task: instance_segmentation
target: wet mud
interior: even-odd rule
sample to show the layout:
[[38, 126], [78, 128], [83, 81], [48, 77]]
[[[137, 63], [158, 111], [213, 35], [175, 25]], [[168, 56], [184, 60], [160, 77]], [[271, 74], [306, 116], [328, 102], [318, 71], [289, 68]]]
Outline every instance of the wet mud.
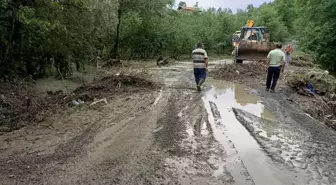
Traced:
[[[197, 92], [193, 79], [192, 64], [188, 62], [182, 62], [172, 65], [159, 67], [155, 66], [148, 69], [151, 80], [162, 84], [161, 89], [150, 91], [140, 91], [121, 94], [112, 98], [108, 104], [94, 109], [77, 110], [67, 114], [55, 115], [39, 126], [31, 126], [0, 136], [0, 176], [3, 184], [115, 184], [126, 185], [141, 184], [145, 185], [152, 184], [189, 184], [202, 185], [206, 184], [217, 185], [223, 184], [238, 185], [302, 185], [335, 184], [336, 161], [335, 150], [336, 134], [321, 123], [303, 112], [298, 106], [288, 101], [285, 96], [264, 92], [262, 87], [249, 87], [239, 84], [208, 78], [202, 92]], [[217, 65], [226, 61], [212, 62], [210, 71]]]
[[[245, 129], [235, 116], [234, 111], [237, 107], [238, 108], [248, 111], [252, 115], [261, 119], [269, 121], [275, 121], [276, 117], [274, 113], [266, 108], [258, 97], [251, 95], [245, 90], [243, 86], [221, 81], [212, 80], [214, 85], [210, 91], [204, 96], [205, 107], [208, 107], [208, 112], [212, 112], [217, 128], [222, 130], [217, 131], [217, 140], [225, 142], [229, 138], [234, 145], [242, 161], [252, 178], [255, 184], [301, 184], [301, 181], [297, 180], [298, 175], [286, 168], [280, 164], [274, 165], [272, 160], [268, 156], [262, 149], [263, 149], [251, 134], [250, 130]], [[209, 106], [205, 105], [209, 102]]]

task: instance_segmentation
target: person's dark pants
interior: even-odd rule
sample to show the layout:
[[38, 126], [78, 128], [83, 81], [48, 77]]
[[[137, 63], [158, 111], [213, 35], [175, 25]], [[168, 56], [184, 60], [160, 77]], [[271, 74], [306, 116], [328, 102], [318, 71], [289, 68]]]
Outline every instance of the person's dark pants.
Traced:
[[197, 85], [202, 85], [204, 82], [206, 78], [206, 69], [204, 68], [194, 68], [194, 74], [195, 80]]
[[270, 89], [274, 90], [277, 84], [277, 82], [280, 76], [281, 67], [269, 67], [268, 72], [266, 86], [267, 90], [268, 89], [272, 88]]

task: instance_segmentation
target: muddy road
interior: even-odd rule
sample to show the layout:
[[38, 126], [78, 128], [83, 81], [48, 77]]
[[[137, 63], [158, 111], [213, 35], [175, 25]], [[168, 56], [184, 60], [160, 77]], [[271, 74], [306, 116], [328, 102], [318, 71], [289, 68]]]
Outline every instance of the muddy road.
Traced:
[[[173, 66], [148, 69], [153, 79], [165, 85], [155, 92], [144, 91], [116, 96], [105, 105], [99, 108], [74, 111], [66, 115], [54, 115], [45, 123], [28, 127], [0, 136], [0, 172], [1, 184], [127, 184], [172, 184], [215, 185], [219, 184], [242, 185], [328, 185], [336, 184], [336, 133], [302, 111], [281, 93], [273, 94], [266, 93], [263, 86], [253, 89], [237, 84], [208, 78], [203, 92], [197, 92], [194, 86], [191, 63], [181, 62]], [[212, 67], [221, 62], [212, 62]]]

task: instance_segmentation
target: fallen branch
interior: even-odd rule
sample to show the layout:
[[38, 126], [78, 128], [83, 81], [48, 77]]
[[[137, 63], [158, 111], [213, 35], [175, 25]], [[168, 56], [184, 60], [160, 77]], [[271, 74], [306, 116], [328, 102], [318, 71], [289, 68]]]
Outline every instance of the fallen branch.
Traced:
[[108, 99], [105, 98], [95, 101], [89, 105], [91, 106], [95, 105], [101, 102], [105, 102], [103, 103], [108, 104], [107, 100]]

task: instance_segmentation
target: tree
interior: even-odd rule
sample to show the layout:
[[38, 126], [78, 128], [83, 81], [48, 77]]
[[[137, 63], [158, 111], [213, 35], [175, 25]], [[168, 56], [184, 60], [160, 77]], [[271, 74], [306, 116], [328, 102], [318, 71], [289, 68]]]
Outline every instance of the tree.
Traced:
[[297, 10], [296, 6], [295, 5], [295, 1], [291, 0], [278, 0], [274, 1], [275, 10], [277, 10], [277, 14], [279, 15], [280, 19], [288, 29], [294, 36], [295, 31], [294, 26], [294, 22], [297, 18], [296, 10]]
[[254, 8], [253, 4], [250, 4], [247, 6], [247, 10], [250, 14], [254, 9]]
[[[49, 69], [54, 68], [66, 77], [72, 74], [72, 65], [76, 64], [77, 70], [81, 70], [85, 64], [98, 56], [110, 56], [117, 59], [126, 58], [138, 58], [145, 59], [163, 55], [178, 58], [184, 55], [189, 55], [196, 42], [202, 40], [209, 53], [221, 53], [228, 52], [232, 49], [231, 44], [232, 33], [240, 29], [250, 19], [254, 19], [257, 26], [266, 26], [271, 34], [271, 39], [275, 41], [288, 41], [294, 38], [298, 39], [300, 48], [312, 54], [318, 63], [330, 70], [336, 71], [334, 59], [336, 48], [336, 41], [332, 34], [336, 28], [335, 22], [336, 18], [336, 0], [326, 0], [322, 2], [316, 0], [276, 0], [270, 3], [265, 3], [259, 7], [249, 5], [246, 10], [238, 9], [234, 15], [231, 10], [226, 8], [210, 8], [206, 11], [200, 12], [173, 11], [174, 0], [103, 0], [97, 1], [87, 0], [65, 1], [35, 0], [1, 0], [0, 5], [0, 78], [6, 79], [30, 75], [36, 78], [48, 75]], [[186, 2], [181, 1], [178, 6], [186, 6]]]
[[178, 4], [179, 9], [180, 8], [187, 7], [187, 5], [185, 1], [180, 1]]
[[256, 25], [264, 26], [267, 28], [271, 35], [271, 40], [278, 41], [284, 41], [289, 39], [289, 33], [287, 28], [277, 14], [277, 12], [273, 5], [267, 4], [265, 4], [260, 7], [259, 8], [254, 10], [252, 14], [253, 18], [255, 19]]
[[335, 9], [336, 5], [336, 2], [332, 0], [327, 0], [322, 2], [315, 0], [309, 0], [305, 1], [301, 0], [297, 0], [296, 8], [298, 7], [297, 15], [300, 15], [295, 22], [296, 26], [297, 24], [296, 30], [299, 30], [297, 34], [302, 48], [309, 52], [313, 54], [318, 63], [324, 67], [332, 71], [336, 71], [336, 65], [334, 59], [336, 52], [336, 39], [332, 33], [335, 33], [336, 28], [336, 24], [334, 20], [336, 20], [336, 13]]
[[117, 31], [113, 48], [112, 48], [110, 56], [118, 61], [120, 60], [119, 48], [120, 44], [120, 28], [122, 21], [123, 16], [128, 13], [131, 12], [138, 12], [140, 16], [141, 15], [147, 14], [156, 13], [161, 9], [165, 7], [166, 7], [167, 4], [172, 4], [172, 0], [136, 0], [138, 1], [130, 0], [119, 0], [118, 5], [117, 16], [118, 20], [116, 29]]

